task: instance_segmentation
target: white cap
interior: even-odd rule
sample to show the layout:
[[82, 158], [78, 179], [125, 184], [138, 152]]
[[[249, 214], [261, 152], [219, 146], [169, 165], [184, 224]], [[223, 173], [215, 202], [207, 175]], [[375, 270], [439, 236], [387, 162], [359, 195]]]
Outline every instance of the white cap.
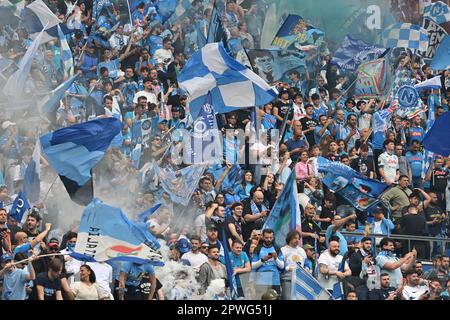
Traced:
[[3, 121], [2, 128], [4, 130], [8, 128], [8, 127], [12, 125], [16, 125], [16, 123], [9, 121], [5, 121], [4, 123]]

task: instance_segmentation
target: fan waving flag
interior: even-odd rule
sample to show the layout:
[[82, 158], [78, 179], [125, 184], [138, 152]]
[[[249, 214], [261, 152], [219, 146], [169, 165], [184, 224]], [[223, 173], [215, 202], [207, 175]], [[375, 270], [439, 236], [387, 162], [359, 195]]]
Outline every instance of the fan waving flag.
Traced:
[[100, 162], [114, 137], [122, 130], [122, 124], [118, 119], [110, 117], [98, 119], [64, 128], [45, 135], [40, 138], [43, 149], [51, 165], [59, 175], [71, 198], [75, 202], [81, 205], [87, 205], [93, 199], [92, 169], [96, 164]]
[[423, 142], [425, 149], [433, 152], [439, 155], [446, 157], [450, 156], [450, 112], [446, 112], [435, 120], [433, 125], [429, 131], [425, 135]]
[[432, 20], [438, 24], [443, 24], [449, 21], [450, 21], [450, 10], [448, 5], [441, 1], [437, 1], [424, 8], [423, 16], [424, 18], [428, 18]]
[[253, 72], [237, 61], [228, 54], [222, 44], [218, 43], [212, 43], [206, 45], [200, 50], [194, 53], [185, 66], [178, 77], [180, 88], [187, 92], [190, 99], [190, 108], [193, 118], [197, 119], [201, 108], [209, 91], [211, 92], [212, 98], [212, 104], [217, 113], [226, 113], [238, 109], [257, 106], [261, 106], [275, 99], [277, 94], [266, 82]]
[[44, 43], [54, 39], [58, 37], [57, 25], [62, 22], [58, 18], [47, 6], [42, 0], [36, 0], [24, 8], [23, 12], [22, 21], [24, 26], [32, 39], [43, 29], [46, 31], [43, 38], [42, 42]]
[[429, 39], [427, 35], [427, 31], [418, 25], [414, 25], [409, 23], [396, 23], [386, 28], [381, 34], [383, 47], [390, 48], [402, 47], [405, 48], [416, 49], [420, 51], [426, 51], [428, 48]]
[[26, 216], [25, 214], [30, 207], [30, 205], [27, 200], [25, 194], [22, 192], [20, 192], [14, 201], [10, 211], [10, 215], [19, 223], [24, 223], [25, 218], [26, 220]]
[[74, 73], [73, 56], [66, 37], [59, 26], [58, 24], [58, 33], [60, 41], [60, 51], [61, 51], [60, 55], [62, 60], [62, 64], [64, 73], [64, 79], [67, 79], [71, 77]]
[[139, 223], [130, 221], [120, 208], [116, 208], [108, 205], [95, 197], [85, 209], [82, 216], [76, 244], [74, 251], [71, 256], [79, 260], [95, 262], [116, 261], [125, 261], [137, 263], [148, 263], [159, 266], [163, 266], [162, 257], [157, 251], [160, 247], [158, 240], [146, 229], [145, 223]]
[[301, 267], [301, 266], [298, 262], [295, 270], [292, 274], [291, 300], [333, 300], [331, 294], [324, 288], [321, 285], [311, 274]]
[[226, 269], [229, 286], [232, 300], [237, 300], [238, 298], [238, 294], [237, 283], [231, 261], [228, 246], [228, 242], [225, 233], [224, 229], [222, 229], [222, 233], [221, 237], [224, 253], [224, 258]]
[[418, 92], [431, 89], [436, 90], [440, 89], [442, 87], [441, 78], [440, 76], [437, 76], [419, 83], [414, 86], [415, 88]]
[[449, 35], [445, 35], [444, 39], [442, 41], [439, 45], [436, 50], [436, 52], [430, 66], [433, 70], [445, 70], [450, 68], [450, 37]]
[[24, 179], [24, 193], [29, 200], [33, 203], [35, 203], [39, 200], [40, 192], [40, 167], [41, 147], [40, 140], [37, 138], [34, 151], [32, 155], [32, 158], [27, 167], [25, 172]]

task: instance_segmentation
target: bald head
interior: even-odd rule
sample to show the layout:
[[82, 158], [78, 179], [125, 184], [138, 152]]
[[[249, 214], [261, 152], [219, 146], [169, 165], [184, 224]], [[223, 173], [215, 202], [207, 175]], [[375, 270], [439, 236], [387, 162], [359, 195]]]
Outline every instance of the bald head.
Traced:
[[24, 232], [17, 232], [14, 237], [15, 242], [19, 244], [20, 245], [28, 242], [28, 237], [26, 233]]
[[254, 195], [253, 196], [253, 201], [254, 201], [256, 205], [258, 205], [262, 204], [264, 200], [264, 196], [263, 192], [259, 191], [255, 191]]

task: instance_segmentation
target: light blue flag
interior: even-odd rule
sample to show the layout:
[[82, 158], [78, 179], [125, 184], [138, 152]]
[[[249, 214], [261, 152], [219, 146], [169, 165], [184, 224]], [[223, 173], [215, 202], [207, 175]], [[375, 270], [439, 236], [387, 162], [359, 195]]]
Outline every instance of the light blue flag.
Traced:
[[44, 32], [44, 28], [42, 30], [31, 44], [22, 58], [18, 65], [18, 69], [15, 73], [10, 76], [6, 84], [3, 89], [3, 93], [7, 96], [18, 98], [22, 93], [32, 65], [33, 60], [41, 43], [42, 37]]
[[122, 123], [115, 117], [97, 119], [57, 130], [45, 135], [40, 138], [44, 153], [52, 167], [57, 172], [72, 200], [81, 205], [86, 205], [91, 202], [93, 195], [92, 172], [93, 167], [102, 160], [113, 139], [122, 130]]
[[186, 145], [186, 151], [184, 154], [184, 162], [188, 164], [192, 164], [211, 163], [217, 160], [223, 160], [222, 134], [218, 129], [214, 108], [212, 104], [212, 98], [211, 93], [208, 93], [199, 113], [198, 117], [194, 122], [192, 131], [190, 135], [190, 144]]
[[281, 247], [285, 242], [286, 237], [288, 233], [293, 230], [301, 231], [300, 209], [297, 194], [297, 185], [295, 181], [295, 173], [293, 170], [285, 186], [282, 191], [280, 196], [275, 203], [262, 229], [268, 228], [274, 230], [275, 240], [276, 244]]
[[73, 56], [66, 37], [64, 33], [62, 31], [59, 25], [58, 26], [58, 32], [60, 43], [60, 54], [62, 62], [63, 69], [64, 79], [67, 79], [74, 75], [74, 71]]
[[71, 256], [79, 260], [103, 262], [125, 261], [143, 264], [148, 263], [159, 266], [163, 266], [162, 257], [157, 251], [160, 247], [158, 240], [147, 230], [145, 223], [139, 222], [133, 222], [128, 219], [121, 209], [110, 206], [95, 197], [85, 209], [82, 216], [76, 245], [74, 251]]
[[445, 70], [449, 68], [450, 68], [450, 37], [449, 35], [445, 35], [445, 37], [437, 48], [434, 57], [431, 62], [430, 67], [434, 70]]
[[[427, 121], [426, 134], [431, 129], [434, 124], [435, 120], [435, 98], [436, 98], [434, 94], [430, 94], [428, 98], [428, 116]], [[425, 148], [425, 151], [423, 155], [422, 170], [422, 175], [421, 173], [422, 178], [425, 178], [426, 174], [432, 165], [433, 160], [434, 156], [432, 152]]]
[[384, 30], [381, 35], [382, 45], [387, 48], [393, 48], [400, 47], [405, 48], [416, 49], [420, 51], [426, 51], [428, 48], [429, 39], [426, 30], [419, 26], [408, 23], [397, 23], [392, 25], [391, 25]]
[[228, 243], [227, 238], [226, 238], [224, 229], [222, 229], [222, 236], [221, 234], [222, 241], [222, 245], [224, 253], [224, 259], [226, 268], [227, 276], [229, 284], [231, 295], [232, 300], [236, 300], [238, 299], [238, 295], [237, 284], [236, 279], [234, 275], [234, 271], [231, 262], [230, 255], [228, 247]]
[[450, 112], [445, 112], [444, 114], [435, 120], [434, 124], [431, 128], [426, 134], [424, 138], [423, 143], [425, 149], [433, 152], [439, 155], [446, 157], [450, 156], [450, 139], [447, 137], [450, 137]]
[[187, 206], [195, 190], [198, 186], [198, 183], [205, 169], [205, 165], [192, 165], [182, 169], [177, 173], [168, 168], [163, 169], [159, 167], [157, 163], [153, 161], [153, 167], [160, 181], [160, 183], [164, 190], [169, 194], [172, 201], [182, 205]]
[[193, 120], [197, 119], [198, 115], [208, 93], [211, 92], [212, 98], [212, 103], [217, 113], [224, 113], [239, 109], [257, 106], [261, 106], [275, 99], [277, 95], [275, 91], [261, 78], [256, 74], [230, 56], [226, 51], [221, 43], [211, 43], [206, 45], [200, 50], [194, 53], [185, 66], [178, 77], [179, 84], [181, 89], [188, 93], [190, 100], [190, 107]]
[[30, 205], [26, 198], [25, 194], [23, 192], [19, 192], [19, 193], [15, 200], [14, 201], [10, 211], [10, 215], [18, 222], [23, 224], [25, 217], [26, 219], [25, 213], [30, 209]]
[[450, 10], [449, 6], [445, 3], [441, 1], [437, 1], [428, 6], [424, 8], [423, 16], [424, 18], [428, 18], [432, 20], [438, 24], [443, 24], [449, 21], [450, 21]]
[[60, 100], [61, 100], [72, 85], [78, 78], [79, 74], [76, 74], [62, 83], [57, 87], [51, 91], [45, 96], [43, 100], [39, 105], [42, 112], [47, 113], [55, 112], [59, 108], [60, 104]]
[[164, 23], [166, 21], [175, 13], [177, 5], [177, 1], [175, 0], [158, 0], [156, 3], [156, 9], [159, 15], [161, 15]]
[[[242, 181], [243, 172], [239, 164], [237, 163], [233, 164], [227, 175], [225, 177], [222, 183], [221, 190], [218, 191], [227, 190], [229, 190], [234, 191]], [[212, 168], [207, 171], [211, 172], [215, 179], [217, 181], [221, 175], [222, 175], [226, 168], [225, 165], [224, 167]]]
[[159, 203], [150, 208], [138, 215], [137, 220], [145, 223], [151, 215], [152, 215], [161, 207], [162, 203]]
[[31, 36], [31, 37], [42, 30], [46, 30], [45, 38], [51, 37], [49, 39], [57, 38], [58, 34], [57, 27], [61, 22], [58, 18], [47, 6], [42, 0], [36, 0], [26, 6], [22, 12], [22, 16], [21, 18], [23, 25]]
[[291, 300], [333, 300], [331, 294], [324, 288], [321, 285], [311, 274], [301, 267], [300, 263], [297, 263], [296, 269], [293, 275], [291, 290]]
[[40, 174], [41, 168], [40, 163], [41, 151], [41, 147], [40, 140], [36, 139], [35, 149], [34, 150], [31, 161], [29, 163], [26, 169], [24, 177], [24, 187], [23, 191], [26, 196], [32, 203], [36, 203], [39, 199], [40, 193]]

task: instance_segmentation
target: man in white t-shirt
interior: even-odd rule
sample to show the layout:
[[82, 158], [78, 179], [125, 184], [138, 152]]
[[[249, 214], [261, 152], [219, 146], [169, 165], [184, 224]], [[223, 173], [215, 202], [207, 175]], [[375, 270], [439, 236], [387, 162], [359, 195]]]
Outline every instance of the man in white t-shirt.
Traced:
[[298, 231], [290, 231], [286, 237], [286, 245], [281, 248], [281, 251], [285, 261], [285, 272], [281, 275], [283, 300], [290, 300], [291, 288], [292, 272], [294, 272], [296, 268], [298, 262], [303, 268], [305, 261], [307, 258], [305, 250], [299, 246], [300, 242], [300, 235]]
[[402, 300], [428, 300], [430, 292], [427, 282], [419, 277], [418, 272], [413, 269], [407, 273], [407, 280], [406, 284], [403, 289], [401, 297]]
[[202, 264], [208, 261], [208, 258], [200, 251], [200, 247], [201, 241], [200, 237], [196, 235], [195, 235], [190, 238], [191, 247], [190, 251], [185, 253], [181, 258], [181, 260], [185, 260], [189, 261], [189, 263], [197, 273], [198, 273]]
[[174, 59], [174, 58], [172, 50], [172, 43], [170, 39], [169, 38], [165, 38], [164, 40], [163, 38], [163, 48], [157, 49], [154, 54], [153, 57], [157, 62], [157, 63], [161, 63], [165, 65], [166, 67], [175, 60]]
[[384, 144], [385, 152], [380, 155], [378, 159], [378, 163], [379, 171], [381, 178], [383, 182], [390, 186], [397, 181], [400, 175], [398, 157], [394, 154], [394, 150], [395, 146], [394, 141], [390, 140], [385, 140]]
[[147, 98], [147, 102], [158, 104], [158, 101], [156, 96], [153, 90], [153, 80], [150, 78], [146, 78], [142, 81], [144, 81], [144, 90], [140, 91], [135, 94], [133, 99], [133, 103], [137, 103], [139, 97], [144, 96]]
[[340, 250], [339, 242], [339, 238], [335, 237], [331, 237], [329, 241], [329, 245], [328, 250], [324, 251], [320, 256], [318, 260], [319, 269], [318, 278], [319, 283], [332, 294], [333, 288], [336, 283], [342, 281], [346, 277], [352, 276], [352, 274], [347, 262], [346, 261], [343, 268], [343, 272], [339, 271], [339, 268], [343, 258], [343, 256], [339, 254]]

